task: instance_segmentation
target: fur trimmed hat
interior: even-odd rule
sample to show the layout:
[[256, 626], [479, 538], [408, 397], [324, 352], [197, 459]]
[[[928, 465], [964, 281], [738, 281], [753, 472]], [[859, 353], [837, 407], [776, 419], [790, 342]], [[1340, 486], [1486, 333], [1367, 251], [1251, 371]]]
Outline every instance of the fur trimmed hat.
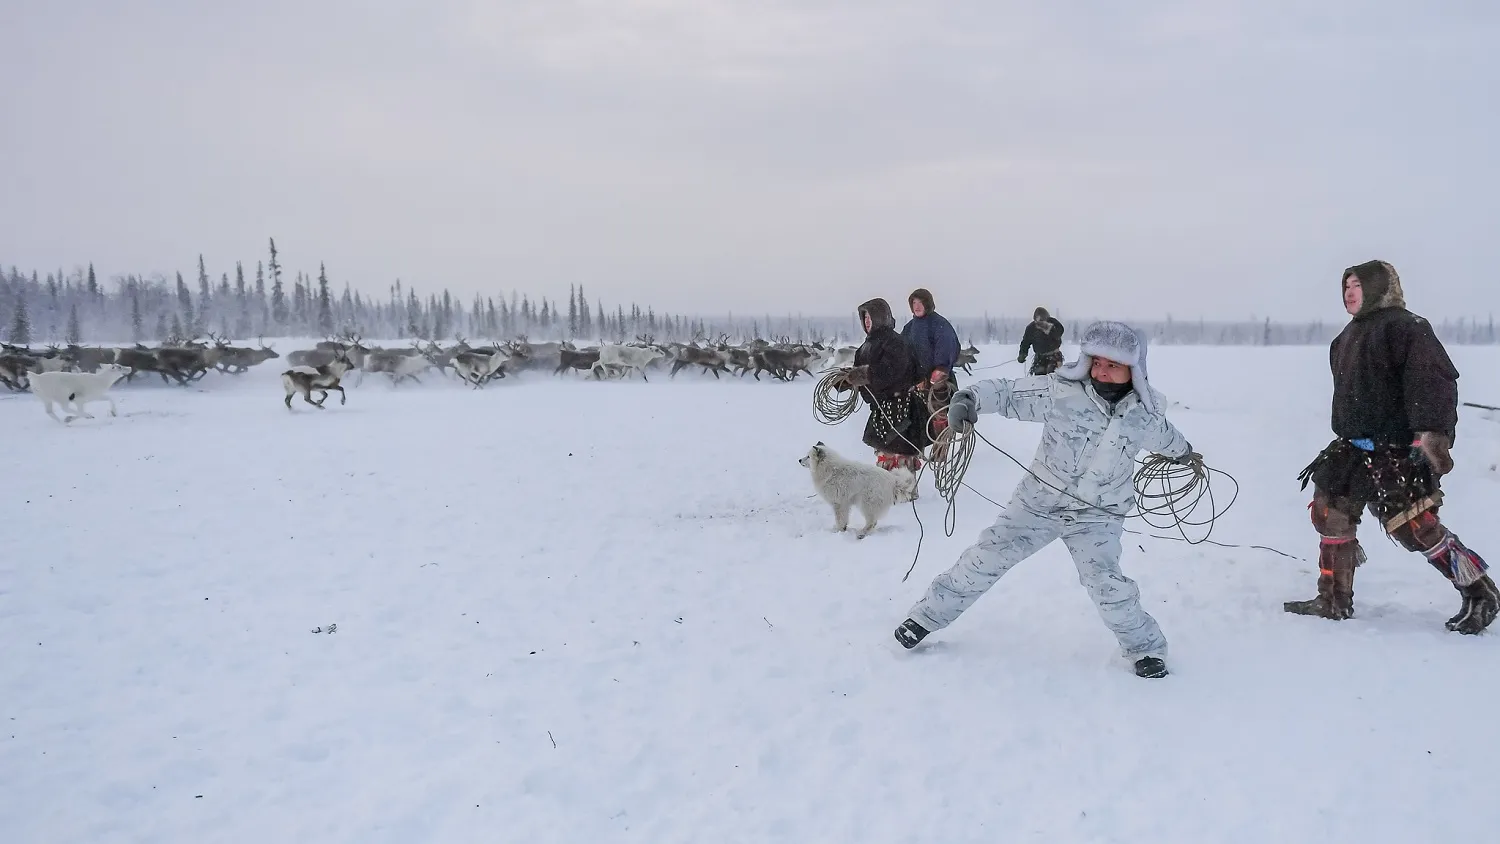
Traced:
[[1072, 381], [1083, 381], [1089, 379], [1093, 356], [1103, 357], [1131, 367], [1133, 387], [1142, 404], [1153, 414], [1159, 413], [1158, 403], [1149, 383], [1147, 367], [1147, 339], [1145, 334], [1122, 322], [1103, 321], [1093, 323], [1086, 328], [1080, 341], [1080, 357], [1056, 371], [1057, 377]]
[[1346, 268], [1340, 276], [1340, 290], [1342, 294], [1344, 280], [1353, 275], [1360, 281], [1363, 294], [1363, 301], [1357, 316], [1364, 316], [1381, 309], [1405, 307], [1404, 294], [1399, 276], [1392, 264], [1381, 260], [1374, 260]]

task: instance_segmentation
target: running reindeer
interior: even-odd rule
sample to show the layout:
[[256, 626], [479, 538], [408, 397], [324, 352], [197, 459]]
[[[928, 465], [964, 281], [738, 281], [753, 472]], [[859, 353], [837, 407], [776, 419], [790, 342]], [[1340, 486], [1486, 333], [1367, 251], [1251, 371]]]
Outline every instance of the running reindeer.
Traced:
[[[282, 382], [286, 391], [284, 403], [290, 411], [293, 396], [300, 391], [305, 402], [321, 410], [330, 390], [337, 390], [341, 395], [341, 405], [346, 403], [346, 394], [339, 381], [354, 365], [344, 349], [334, 349], [332, 359], [328, 363], [317, 366], [298, 366], [283, 372]], [[310, 397], [310, 393], [315, 390], [321, 393], [320, 399], [314, 402]]]

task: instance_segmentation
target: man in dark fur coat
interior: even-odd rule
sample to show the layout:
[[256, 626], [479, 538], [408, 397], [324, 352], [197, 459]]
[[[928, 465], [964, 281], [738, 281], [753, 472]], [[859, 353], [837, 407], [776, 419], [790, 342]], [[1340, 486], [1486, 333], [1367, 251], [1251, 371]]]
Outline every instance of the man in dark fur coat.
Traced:
[[896, 330], [892, 310], [884, 299], [876, 298], [861, 304], [858, 311], [867, 338], [856, 352], [853, 366], [844, 379], [844, 385], [856, 389], [872, 409], [863, 434], [863, 442], [876, 451], [878, 465], [887, 469], [903, 467], [916, 471], [922, 467], [920, 456], [927, 443], [925, 428], [926, 415], [913, 388], [923, 379], [916, 353]]
[[1065, 329], [1061, 322], [1051, 317], [1048, 311], [1041, 306], [1034, 311], [1033, 321], [1027, 325], [1019, 349], [1018, 362], [1025, 363], [1028, 351], [1033, 349], [1035, 354], [1030, 371], [1030, 375], [1043, 375], [1052, 373], [1063, 363], [1062, 340]]
[[961, 350], [960, 342], [951, 323], [936, 311], [932, 294], [927, 289], [918, 288], [909, 295], [908, 302], [913, 317], [902, 329], [902, 336], [913, 349], [919, 362], [919, 391], [927, 409], [921, 424], [928, 424], [928, 415], [934, 416], [928, 434], [935, 437], [946, 426], [946, 408], [956, 388], [953, 372]]
[[1315, 485], [1310, 517], [1320, 537], [1318, 595], [1312, 599], [1284, 603], [1286, 612], [1341, 620], [1352, 617], [1354, 569], [1366, 560], [1355, 534], [1365, 509], [1393, 540], [1408, 550], [1421, 553], [1461, 593], [1461, 610], [1446, 622], [1447, 629], [1471, 635], [1483, 631], [1500, 611], [1500, 591], [1486, 572], [1487, 564], [1439, 521], [1437, 512], [1443, 500], [1439, 479], [1454, 468], [1450, 453], [1458, 417], [1457, 371], [1428, 321], [1407, 310], [1399, 277], [1389, 262], [1371, 261], [1346, 269], [1341, 277], [1345, 307], [1353, 319], [1331, 344], [1330, 363], [1333, 376], [1332, 427], [1336, 438], [1300, 476], [1305, 488], [1309, 480]]

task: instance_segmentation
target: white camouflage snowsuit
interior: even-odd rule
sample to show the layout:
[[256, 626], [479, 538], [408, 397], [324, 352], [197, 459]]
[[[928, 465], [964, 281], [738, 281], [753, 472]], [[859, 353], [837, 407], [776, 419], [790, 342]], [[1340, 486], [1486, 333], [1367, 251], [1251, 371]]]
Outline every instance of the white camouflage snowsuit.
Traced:
[[[1167, 643], [1156, 621], [1142, 608], [1136, 583], [1122, 573], [1119, 565], [1124, 518], [1134, 506], [1134, 458], [1142, 449], [1177, 459], [1192, 450], [1184, 437], [1164, 416], [1165, 399], [1142, 381], [1112, 409], [1087, 380], [1069, 380], [1054, 374], [1012, 380], [996, 379], [978, 382], [970, 388], [977, 398], [977, 411], [1046, 425], [1030, 470], [1047, 483], [1028, 473], [1017, 487], [1007, 508], [950, 569], [937, 577], [908, 615], [931, 633], [949, 625], [1009, 569], [1060, 537], [1075, 561], [1081, 584], [1087, 589], [1106, 625], [1113, 631], [1125, 656], [1134, 660], [1149, 656], [1165, 659]], [[1135, 391], [1151, 390], [1149, 407]]]

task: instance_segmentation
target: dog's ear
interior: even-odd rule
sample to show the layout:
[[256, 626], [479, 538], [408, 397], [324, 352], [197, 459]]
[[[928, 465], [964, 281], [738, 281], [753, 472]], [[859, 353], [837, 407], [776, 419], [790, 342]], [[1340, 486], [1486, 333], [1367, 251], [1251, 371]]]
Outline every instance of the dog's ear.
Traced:
[[824, 443], [821, 441], [819, 441], [815, 443], [816, 447], [820, 448], [824, 447]]

